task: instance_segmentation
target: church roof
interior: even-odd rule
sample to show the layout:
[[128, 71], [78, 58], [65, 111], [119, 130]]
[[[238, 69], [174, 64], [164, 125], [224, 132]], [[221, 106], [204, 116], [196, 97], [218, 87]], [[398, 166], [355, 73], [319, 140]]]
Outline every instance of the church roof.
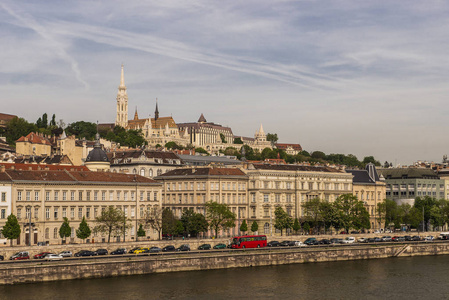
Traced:
[[171, 128], [177, 128], [177, 126], [173, 118], [171, 117], [160, 117], [156, 120], [153, 118], [151, 118], [152, 129], [153, 128], [161, 128], [159, 127], [165, 128], [167, 124]]
[[199, 119], [198, 120], [199, 124], [201, 122], [205, 122], [203, 123], [207, 122], [202, 112], [201, 115]]

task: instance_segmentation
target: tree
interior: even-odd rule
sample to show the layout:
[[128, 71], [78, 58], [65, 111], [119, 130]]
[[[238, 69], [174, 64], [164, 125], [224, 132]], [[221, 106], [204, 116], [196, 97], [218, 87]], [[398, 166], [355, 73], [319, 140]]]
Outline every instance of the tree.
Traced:
[[52, 118], [49, 124], [51, 126], [56, 126], [55, 115], [54, 113], [52, 116]]
[[165, 144], [165, 148], [168, 149], [172, 149], [176, 150], [177, 149], [181, 150], [184, 148], [176, 143], [177, 142], [170, 141]]
[[292, 218], [286, 213], [282, 207], [279, 206], [275, 208], [275, 213], [274, 211], [275, 217], [275, 225], [274, 223], [275, 228], [281, 231], [281, 237], [283, 234], [283, 229], [287, 229], [292, 227], [293, 223]]
[[224, 231], [235, 226], [236, 215], [232, 212], [226, 204], [217, 203], [217, 202], [210, 201], [205, 204], [206, 208], [206, 213], [210, 228], [215, 231], [215, 237], [217, 237], [220, 229]]
[[144, 229], [142, 224], [141, 223], [137, 232], [137, 237], [145, 237], [146, 235], [146, 233]]
[[206, 219], [203, 215], [199, 213], [195, 213], [193, 209], [187, 209], [189, 210], [184, 210], [181, 217], [181, 221], [184, 229], [186, 233], [191, 235], [192, 236], [196, 236], [200, 233], [203, 232], [207, 232], [208, 228], [208, 224]]
[[336, 212], [335, 206], [331, 203], [327, 202], [321, 202], [319, 206], [320, 214], [325, 230], [325, 233], [329, 228], [333, 227], [337, 229], [340, 226], [338, 216]]
[[248, 229], [248, 227], [246, 221], [247, 220], [243, 220], [243, 221], [240, 227], [240, 231], [242, 232], [246, 232]]
[[436, 199], [432, 198], [428, 196], [423, 197], [425, 198], [417, 197], [415, 200], [414, 206], [422, 212], [424, 209], [424, 219], [425, 229], [428, 230], [428, 224], [431, 218], [431, 209], [436, 203]]
[[[358, 200], [356, 196], [351, 194], [343, 194], [336, 199], [334, 203], [338, 216], [341, 227], [345, 229], [346, 232], [349, 232], [349, 229], [352, 228], [359, 230], [360, 229], [369, 229], [369, 214], [364, 206], [363, 202]], [[368, 216], [368, 222], [366, 219]]]
[[278, 141], [278, 137], [277, 133], [271, 134], [273, 133], [268, 133], [266, 137], [266, 140], [271, 142], [272, 147], [274, 147], [274, 146], [277, 142]]
[[298, 218], [295, 218], [292, 228], [295, 232], [296, 235], [301, 228], [301, 226], [299, 222]]
[[163, 228], [162, 212], [162, 208], [158, 206], [156, 206], [151, 209], [147, 210], [144, 217], [144, 221], [147, 226], [149, 226], [154, 229], [158, 232], [158, 237], [159, 241], [161, 239], [161, 235]]
[[251, 226], [251, 231], [254, 233], [258, 231], [258, 223], [255, 221], [254, 220]]
[[7, 220], [4, 226], [3, 225], [2, 233], [5, 238], [10, 240], [10, 245], [13, 246], [13, 240], [19, 238], [21, 231], [20, 226], [16, 217], [13, 213], [7, 217]]
[[110, 238], [112, 233], [118, 233], [122, 231], [122, 230], [126, 230], [126, 218], [123, 211], [112, 206], [110, 206], [102, 212], [101, 215], [95, 218], [96, 225], [93, 232], [97, 232], [108, 235], [108, 243], [110, 242]]
[[63, 219], [63, 222], [59, 230], [59, 235], [64, 241], [65, 243], [66, 238], [71, 236], [71, 227], [70, 227], [68, 219], [65, 216]]
[[303, 227], [304, 232], [307, 234], [309, 234], [310, 230], [310, 226], [308, 222], [305, 222], [302, 227]]
[[68, 135], [74, 135], [79, 139], [80, 139], [84, 138], [88, 140], [92, 140], [94, 139], [97, 132], [97, 124], [90, 122], [80, 121], [76, 121], [78, 122], [70, 123], [65, 130]]
[[313, 199], [309, 200], [301, 205], [305, 212], [305, 215], [312, 224], [312, 228], [313, 227], [315, 232], [317, 232], [318, 228], [318, 222], [321, 218], [321, 212], [320, 207], [321, 201], [318, 197]]
[[175, 235], [177, 230], [176, 225], [177, 227], [177, 220], [172, 211], [168, 208], [164, 208], [162, 211], [162, 234]]
[[227, 143], [225, 135], [222, 133], [220, 133], [220, 138], [222, 142], [223, 143]]
[[234, 139], [234, 144], [244, 144], [241, 138], [239, 137]]
[[91, 230], [85, 219], [84, 215], [83, 218], [80, 224], [78, 229], [76, 231], [76, 235], [79, 239], [83, 239], [84, 240], [90, 236], [91, 234]]
[[313, 153], [312, 151], [311, 157], [317, 159], [325, 160], [326, 156], [324, 152], [320, 151], [314, 151]]
[[35, 124], [27, 122], [25, 119], [16, 117], [9, 121], [6, 126], [5, 133], [4, 133], [6, 137], [7, 143], [11, 145], [15, 145], [16, 140], [23, 136], [27, 136], [29, 133], [33, 132], [37, 132], [38, 130], [37, 126]]
[[207, 154], [205, 155], [210, 155], [209, 152], [207, 152], [204, 148], [200, 147], [196, 148], [195, 147], [195, 152], [200, 153]]
[[381, 166], [381, 165], [379, 161], [375, 160], [374, 156], [367, 156], [366, 158], [365, 156], [362, 162], [362, 163], [365, 167], [368, 163], [372, 163], [376, 166]]
[[382, 219], [385, 217], [386, 213], [386, 200], [382, 200], [384, 201], [377, 203], [376, 211], [377, 217], [379, 223], [382, 224]]

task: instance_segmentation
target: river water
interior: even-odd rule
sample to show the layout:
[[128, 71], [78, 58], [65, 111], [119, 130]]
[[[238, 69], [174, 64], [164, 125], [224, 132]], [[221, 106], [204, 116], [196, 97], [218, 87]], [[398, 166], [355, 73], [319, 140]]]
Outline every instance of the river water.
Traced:
[[449, 255], [412, 257], [352, 261], [298, 264], [268, 267], [260, 267], [204, 271], [197, 271], [118, 277], [114, 278], [77, 280], [6, 286], [0, 287], [0, 299], [122, 299], [240, 299], [258, 299], [271, 298], [296, 299], [449, 299]]

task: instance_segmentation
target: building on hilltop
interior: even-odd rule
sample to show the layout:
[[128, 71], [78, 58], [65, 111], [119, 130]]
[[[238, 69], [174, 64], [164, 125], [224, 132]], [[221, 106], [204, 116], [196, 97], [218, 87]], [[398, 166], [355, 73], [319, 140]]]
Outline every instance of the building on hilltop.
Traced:
[[[230, 236], [241, 235], [240, 226], [243, 221], [248, 219], [248, 207], [247, 188], [248, 176], [238, 168], [224, 168], [196, 167], [194, 168], [183, 168], [172, 170], [155, 178], [155, 179], [163, 184], [162, 203], [164, 208], [168, 208], [173, 211], [174, 215], [180, 218], [184, 210], [192, 209], [196, 212], [206, 215], [205, 203], [211, 201], [223, 204], [227, 204], [232, 212], [236, 215], [236, 222], [234, 227], [224, 232], [219, 232], [219, 236]], [[215, 234], [211, 229], [206, 235], [211, 236]]]
[[377, 207], [378, 203], [382, 203], [386, 196], [386, 185], [383, 179], [379, 177], [375, 164], [369, 163], [364, 170], [354, 170], [346, 169], [345, 172], [353, 174], [353, 194], [361, 201], [362, 201], [370, 216], [371, 231], [383, 229], [384, 225], [379, 218], [377, 211]]
[[282, 143], [278, 143], [274, 146], [278, 149], [285, 151], [286, 154], [291, 155], [296, 155], [302, 151], [302, 148], [300, 144], [292, 144]]
[[49, 138], [43, 134], [31, 132], [27, 136], [23, 136], [16, 141], [16, 153], [19, 155], [30, 155], [39, 156], [43, 155], [50, 156], [52, 153], [52, 144]]
[[7, 123], [11, 121], [15, 118], [17, 118], [17, 116], [16, 115], [12, 115], [3, 113], [0, 113], [0, 128], [6, 128]]
[[[161, 184], [150, 179], [137, 175], [120, 174], [109, 172], [76, 171], [30, 170], [12, 170], [1, 168], [0, 173], [0, 192], [5, 196], [5, 201], [0, 202], [0, 227], [5, 224], [7, 216], [12, 213], [16, 216], [21, 226], [21, 233], [19, 238], [14, 242], [18, 245], [26, 245], [30, 242], [34, 245], [41, 241], [51, 244], [58, 244], [62, 241], [58, 233], [64, 218], [67, 217], [70, 222], [72, 235], [67, 242], [74, 243], [82, 243], [80, 239], [76, 238], [75, 229], [84, 217], [92, 229], [95, 225], [95, 218], [111, 205], [123, 211], [129, 222], [130, 226], [126, 233], [126, 240], [137, 240], [137, 227], [145, 221], [145, 213], [157, 207], [161, 208]], [[91, 237], [86, 240], [88, 243], [92, 241], [103, 242], [107, 241], [107, 235], [93, 233]], [[123, 236], [123, 232], [113, 234], [118, 242]], [[157, 238], [154, 228], [150, 228], [150, 237]]]

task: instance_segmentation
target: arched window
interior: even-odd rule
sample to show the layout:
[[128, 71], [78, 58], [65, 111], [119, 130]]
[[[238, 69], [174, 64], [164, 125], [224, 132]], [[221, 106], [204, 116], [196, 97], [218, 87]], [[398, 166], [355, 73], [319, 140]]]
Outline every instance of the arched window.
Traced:
[[162, 175], [162, 171], [163, 170], [159, 169], [157, 171], [157, 176], [158, 176]]
[[71, 238], [74, 238], [75, 236], [75, 228], [73, 227], [71, 227]]
[[269, 234], [270, 232], [270, 227], [269, 223], [265, 223], [264, 226], [264, 234]]
[[133, 174], [137, 174], [137, 170], [135, 169], [133, 169]]
[[151, 169], [148, 170], [149, 174], [149, 177], [152, 177], [153, 175], [153, 170]]
[[59, 238], [58, 237], [58, 228], [54, 228], [53, 237], [55, 239]]
[[140, 175], [143, 176], [145, 176], [145, 169], [142, 168], [140, 171]]
[[45, 231], [45, 238], [48, 239], [49, 239], [49, 228], [46, 228]]

